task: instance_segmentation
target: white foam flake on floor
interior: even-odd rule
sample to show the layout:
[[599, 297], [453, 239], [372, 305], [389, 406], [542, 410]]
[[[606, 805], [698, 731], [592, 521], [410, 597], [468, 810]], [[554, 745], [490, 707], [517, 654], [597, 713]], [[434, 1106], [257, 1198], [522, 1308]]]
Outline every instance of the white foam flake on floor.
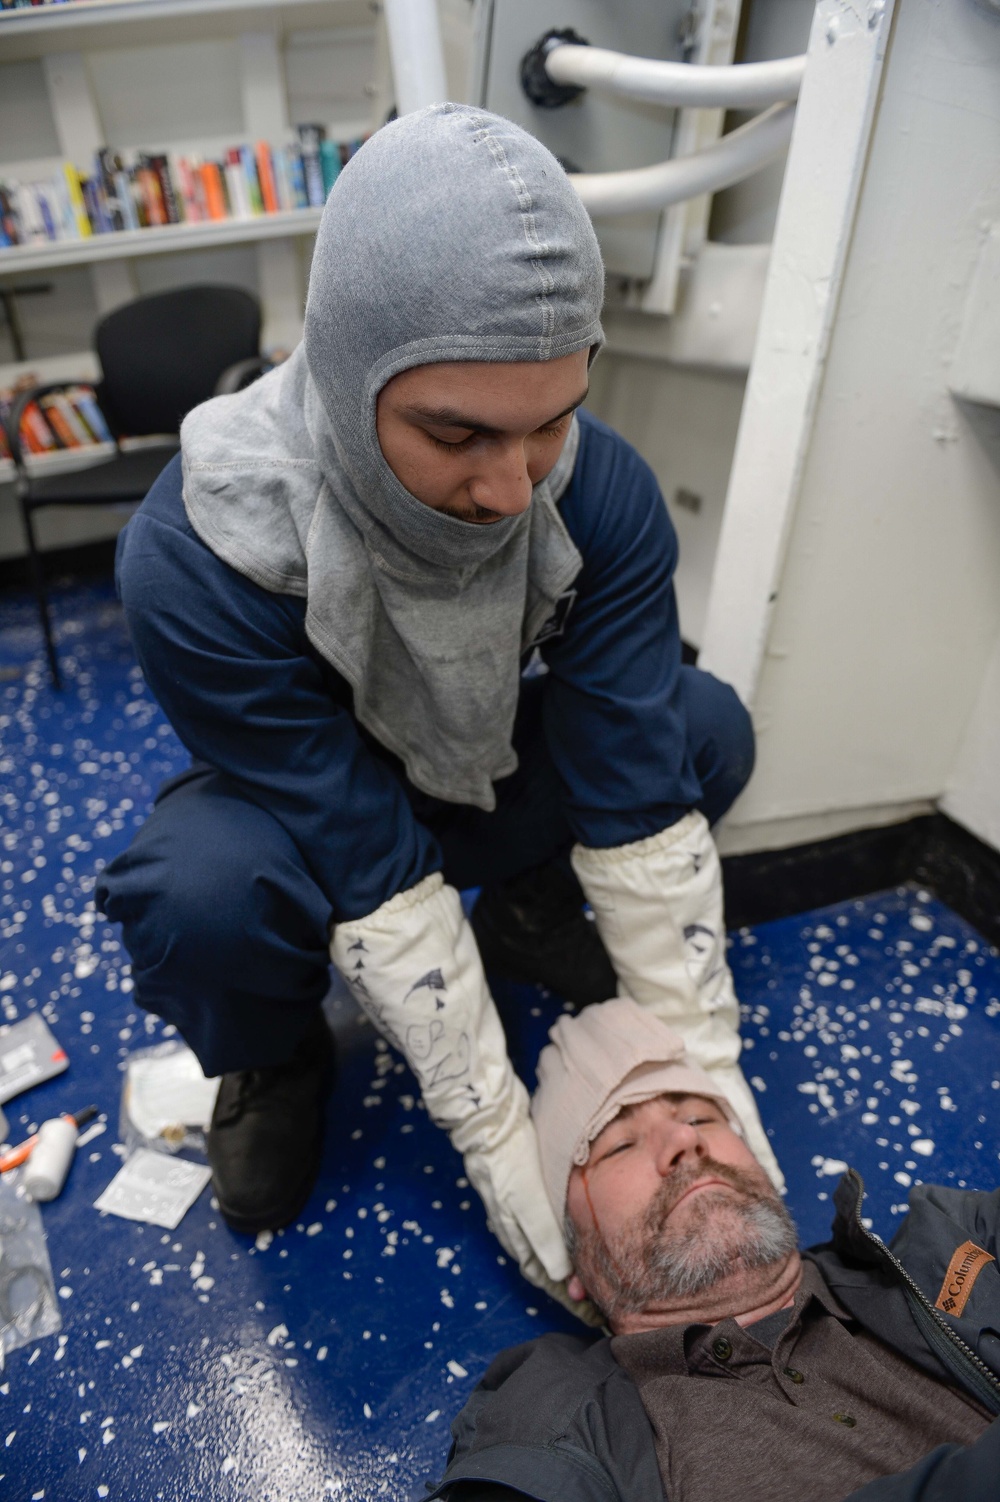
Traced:
[[846, 1172], [849, 1165], [843, 1160], [828, 1158], [815, 1158], [812, 1160], [818, 1176], [839, 1176]]
[[[60, 1205], [52, 1213], [50, 1240], [58, 1287], [76, 1292], [59, 1303], [68, 1335], [16, 1355], [21, 1383], [36, 1403], [10, 1433], [9, 1456], [38, 1455], [37, 1496], [119, 1496], [138, 1430], [163, 1467], [164, 1495], [183, 1494], [173, 1478], [203, 1476], [206, 1497], [240, 1495], [262, 1452], [259, 1434], [284, 1436], [312, 1401], [321, 1426], [307, 1486], [290, 1472], [281, 1493], [290, 1502], [326, 1493], [403, 1502], [444, 1459], [454, 1410], [496, 1348], [553, 1327], [564, 1317], [525, 1284], [485, 1234], [479, 1201], [432, 1145], [412, 1077], [369, 1024], [342, 1024], [361, 1043], [352, 1110], [328, 1145], [321, 1190], [294, 1228], [253, 1238], [230, 1235], [215, 1205], [168, 1238], [131, 1228], [115, 1272], [61, 1248]], [[863, 1169], [871, 1194], [864, 1222], [888, 1237], [920, 1175], [947, 1183], [955, 1141], [964, 1143], [961, 1170], [976, 1187], [996, 1170], [996, 1095], [978, 1121], [968, 1113], [968, 1075], [947, 1061], [977, 1019], [1000, 1017], [995, 968], [983, 975], [989, 951], [939, 906], [912, 889], [861, 905], [795, 921], [773, 943], [767, 927], [733, 936], [734, 951], [754, 957], [757, 969], [736, 980], [744, 1005], [747, 1076], [765, 1114], [783, 1122], [775, 1144], [794, 1161], [793, 1210], [822, 1211], [828, 1229], [834, 1181], [848, 1163]], [[74, 725], [45, 740], [42, 715], [60, 713], [37, 663], [15, 688], [0, 686], [5, 753], [16, 732], [18, 786], [0, 774], [0, 798], [17, 846], [0, 851], [14, 865], [0, 884], [0, 1022], [42, 1010], [79, 1071], [93, 1061], [109, 1077], [129, 1051], [175, 1032], [128, 1003], [133, 981], [119, 934], [93, 912], [94, 862], [115, 855], [144, 815], [157, 780], [181, 768], [181, 753], [135, 669], [124, 670], [115, 738], [81, 720], [99, 713], [103, 690], [77, 651], [66, 617], [59, 622]], [[72, 1402], [63, 1461], [74, 1479], [56, 1486], [32, 1426], [63, 1378]], [[66, 1194], [88, 1175], [110, 1178], [124, 1145], [94, 1141], [107, 1128], [103, 1120], [79, 1135], [98, 1151], [79, 1154]], [[403, 1339], [410, 1407], [396, 1402], [392, 1342]], [[94, 1099], [117, 1122], [117, 1080], [111, 1092], [66, 1101], [68, 1110]], [[554, 1017], [560, 1003], [538, 996], [525, 1015]], [[16, 823], [29, 800], [35, 829]], [[15, 1141], [32, 1121], [10, 1119]], [[115, 1466], [110, 1489], [96, 1465]], [[108, 1234], [95, 1216], [94, 1239]]]

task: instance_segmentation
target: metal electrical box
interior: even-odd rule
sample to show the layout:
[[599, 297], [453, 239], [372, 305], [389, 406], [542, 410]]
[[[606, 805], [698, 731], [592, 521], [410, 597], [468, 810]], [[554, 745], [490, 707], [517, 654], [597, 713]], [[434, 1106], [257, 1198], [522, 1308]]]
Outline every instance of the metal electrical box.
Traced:
[[[678, 111], [588, 91], [573, 101], [554, 109], [532, 105], [520, 86], [521, 60], [548, 30], [571, 28], [589, 44], [647, 58], [687, 62], [697, 42], [700, 20], [698, 8], [685, 0], [524, 0], [477, 0], [474, 76], [480, 105], [519, 123], [542, 141], [571, 171], [606, 172], [660, 163], [673, 153]], [[661, 217], [657, 212], [599, 220], [595, 225], [609, 275], [645, 280], [653, 275]]]

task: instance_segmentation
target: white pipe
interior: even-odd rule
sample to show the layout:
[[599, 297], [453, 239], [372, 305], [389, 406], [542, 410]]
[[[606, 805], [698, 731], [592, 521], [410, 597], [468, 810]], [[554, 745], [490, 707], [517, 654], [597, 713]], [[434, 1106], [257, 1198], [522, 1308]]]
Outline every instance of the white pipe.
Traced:
[[791, 136], [796, 106], [785, 104], [772, 107], [709, 147], [690, 155], [643, 168], [596, 174], [571, 174], [570, 179], [590, 214], [595, 217], [620, 215], [640, 211], [655, 210], [726, 187], [754, 173], [783, 152]]
[[436, 0], [383, 0], [397, 114], [401, 116], [429, 105], [446, 101], [448, 96]]
[[750, 64], [703, 66], [639, 58], [604, 49], [588, 46], [562, 44], [552, 48], [545, 58], [545, 69], [554, 82], [593, 88], [632, 98], [681, 107], [759, 108], [797, 98], [807, 59], [803, 56]]

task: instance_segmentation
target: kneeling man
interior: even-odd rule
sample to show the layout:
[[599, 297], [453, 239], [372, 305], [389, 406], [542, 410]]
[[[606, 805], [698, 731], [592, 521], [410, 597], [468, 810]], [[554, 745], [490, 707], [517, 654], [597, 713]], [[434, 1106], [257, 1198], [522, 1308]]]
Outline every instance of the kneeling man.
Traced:
[[836, 1192], [832, 1241], [801, 1253], [784, 1204], [745, 1141], [731, 1107], [708, 1075], [688, 1061], [678, 1036], [628, 999], [620, 998], [557, 1021], [541, 1059], [533, 1109], [551, 1206], [563, 1224], [574, 1267], [568, 1291], [603, 1321], [610, 1335], [596, 1341], [550, 1334], [497, 1357], [452, 1428], [456, 1440], [438, 1495], [450, 1502], [586, 1502], [639, 1502], [664, 1497], [670, 1502], [803, 1502], [954, 1502], [986, 1502], [1000, 1493], [1000, 1273], [996, 1262], [1000, 1194], [922, 1186], [912, 1191], [910, 1212], [890, 1248], [864, 1227], [860, 1213], [864, 1185], [855, 1171], [845, 1174]]

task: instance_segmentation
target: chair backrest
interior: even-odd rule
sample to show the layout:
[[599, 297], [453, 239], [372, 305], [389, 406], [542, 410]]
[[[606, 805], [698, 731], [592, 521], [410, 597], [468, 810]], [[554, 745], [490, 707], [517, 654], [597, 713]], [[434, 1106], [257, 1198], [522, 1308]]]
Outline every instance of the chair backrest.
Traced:
[[95, 344], [103, 375], [100, 390], [101, 403], [114, 430], [122, 437], [176, 432], [184, 416], [196, 405], [212, 396], [218, 379], [227, 366], [259, 353], [261, 315], [258, 300], [240, 287], [200, 284], [142, 297], [111, 312], [96, 326]]

